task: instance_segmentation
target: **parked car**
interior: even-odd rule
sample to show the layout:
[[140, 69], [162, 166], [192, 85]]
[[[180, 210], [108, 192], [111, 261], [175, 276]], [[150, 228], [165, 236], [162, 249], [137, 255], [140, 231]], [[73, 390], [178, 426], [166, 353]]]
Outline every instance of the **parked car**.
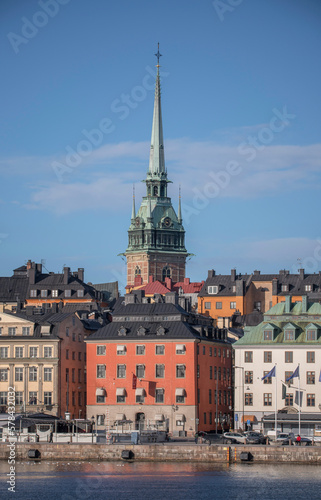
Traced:
[[222, 437], [224, 443], [229, 444], [235, 443], [239, 443], [246, 444], [246, 436], [243, 434], [236, 432], [225, 432]]
[[203, 439], [203, 443], [207, 444], [211, 444], [215, 441], [217, 442], [219, 438], [218, 438], [217, 434], [210, 434], [203, 431], [199, 431], [197, 436]]
[[291, 433], [279, 433], [275, 441], [280, 444], [285, 445], [294, 444], [294, 443], [296, 439], [294, 433], [290, 432]]
[[253, 431], [249, 431], [244, 433], [246, 437], [246, 443], [249, 444], [266, 444], [266, 440], [265, 436], [261, 433]]

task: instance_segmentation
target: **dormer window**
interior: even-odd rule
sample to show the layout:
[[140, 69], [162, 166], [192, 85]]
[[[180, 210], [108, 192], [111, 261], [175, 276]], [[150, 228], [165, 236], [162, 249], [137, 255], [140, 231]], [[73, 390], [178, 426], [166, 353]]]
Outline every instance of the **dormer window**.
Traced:
[[219, 290], [219, 287], [217, 286], [208, 286], [208, 294], [217, 294]]
[[137, 331], [137, 335], [140, 336], [144, 336], [146, 332], [146, 329], [144, 327], [140, 326]]
[[41, 290], [41, 297], [43, 298], [47, 297], [48, 293], [48, 291], [46, 290]]
[[289, 323], [284, 327], [284, 341], [295, 341], [296, 333], [296, 328], [293, 324]]
[[78, 289], [77, 292], [77, 297], [84, 297], [84, 290], [82, 289]]
[[233, 285], [232, 288], [232, 293], [236, 293], [236, 285]]
[[287, 284], [283, 284], [282, 286], [281, 284], [281, 291], [284, 292], [288, 292], [289, 290], [289, 288]]
[[311, 341], [309, 342], [317, 341], [318, 335], [318, 327], [312, 323], [306, 327], [306, 341]]
[[263, 340], [266, 341], [273, 341], [274, 339], [274, 334], [276, 329], [274, 325], [270, 324], [266, 324], [265, 326], [264, 324], [263, 335]]
[[305, 285], [305, 291], [312, 291], [312, 285]]
[[163, 335], [165, 334], [165, 330], [164, 327], [160, 326], [159, 326], [156, 331], [157, 335]]
[[54, 298], [58, 297], [58, 290], [54, 289], [53, 291], [52, 289], [52, 297]]
[[65, 297], [71, 297], [71, 290], [70, 289], [66, 289], [64, 293]]
[[31, 290], [30, 291], [30, 297], [37, 297], [37, 290], [33, 289]]
[[126, 336], [127, 330], [125, 327], [121, 326], [119, 330], [118, 331], [118, 335], [121, 336]]

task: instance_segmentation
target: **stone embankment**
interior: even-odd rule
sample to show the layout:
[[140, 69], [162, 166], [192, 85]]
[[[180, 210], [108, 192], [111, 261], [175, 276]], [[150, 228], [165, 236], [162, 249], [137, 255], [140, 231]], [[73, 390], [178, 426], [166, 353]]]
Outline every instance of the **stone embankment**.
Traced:
[[[122, 459], [122, 452], [130, 449], [133, 460], [142, 461], [176, 461], [224, 463], [237, 463], [244, 460], [244, 452], [249, 453], [251, 461], [257, 463], [284, 463], [321, 464], [321, 447], [273, 446], [245, 446], [241, 445], [231, 446], [196, 444], [191, 443], [175, 444], [124, 445], [88, 444], [60, 444], [38, 443], [15, 443], [15, 460], [29, 460], [29, 450], [39, 450], [42, 459], [48, 460], [89, 461], [95, 460], [106, 461], [118, 461]], [[0, 460], [8, 460], [10, 451], [7, 443], [0, 443]]]

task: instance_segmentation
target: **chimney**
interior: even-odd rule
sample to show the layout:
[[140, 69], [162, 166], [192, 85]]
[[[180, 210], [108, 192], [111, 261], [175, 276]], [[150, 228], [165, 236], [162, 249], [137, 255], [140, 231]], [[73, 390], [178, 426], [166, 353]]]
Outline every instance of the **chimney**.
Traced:
[[301, 281], [302, 279], [303, 281], [305, 277], [304, 270], [305, 269], [299, 269], [299, 273]]
[[64, 267], [64, 273], [63, 284], [67, 285], [69, 283], [69, 279], [70, 269], [69, 267]]
[[208, 273], [208, 278], [213, 278], [215, 275], [215, 271], [213, 270], [209, 270]]
[[32, 263], [30, 259], [29, 259], [26, 266], [28, 271], [30, 268], [31, 270], [32, 264]]
[[84, 268], [78, 268], [78, 279], [83, 282], [84, 280]]
[[153, 283], [153, 275], [150, 275], [149, 278], [149, 283]]
[[125, 298], [125, 305], [132, 304], [136, 303], [135, 302], [135, 295], [132, 293], [128, 294], [126, 294], [124, 298]]
[[36, 280], [36, 269], [35, 264], [33, 261], [29, 270], [29, 283], [30, 285], [34, 285]]
[[141, 286], [143, 284], [143, 280], [141, 276], [135, 276], [134, 281], [134, 286]]
[[36, 265], [36, 269], [37, 273], [42, 274], [42, 265], [41, 263], [37, 263]]
[[184, 278], [184, 285], [189, 285], [190, 283], [190, 278]]
[[170, 291], [172, 288], [172, 279], [168, 277], [166, 277], [165, 280], [165, 285]]
[[278, 294], [278, 280], [277, 278], [273, 278], [272, 283], [272, 295], [275, 296]]
[[300, 312], [305, 313], [307, 313], [308, 307], [308, 299], [307, 295], [302, 295], [302, 311]]
[[254, 276], [259, 276], [260, 275], [260, 271], [258, 270], [254, 270]]
[[234, 282], [236, 279], [236, 269], [232, 269], [231, 272], [231, 280]]
[[177, 296], [176, 292], [170, 292], [166, 294], [165, 295], [165, 303], [171, 303], [177, 305], [178, 301], [178, 294]]
[[284, 312], [285, 314], [289, 314], [291, 311], [291, 296], [289, 295], [288, 294], [285, 298], [285, 308]]
[[135, 297], [135, 302], [138, 303], [142, 303], [142, 298], [145, 297], [145, 291], [143, 290], [137, 290], [133, 292]]
[[241, 280], [237, 280], [236, 283], [236, 296], [244, 296], [244, 281], [243, 279]]

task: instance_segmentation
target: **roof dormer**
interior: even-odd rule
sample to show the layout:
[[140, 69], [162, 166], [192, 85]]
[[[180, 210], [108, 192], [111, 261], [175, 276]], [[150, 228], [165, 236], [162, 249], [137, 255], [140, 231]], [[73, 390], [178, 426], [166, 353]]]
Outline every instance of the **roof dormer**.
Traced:
[[270, 323], [267, 324], [263, 326], [263, 341], [274, 341], [275, 339], [276, 334], [277, 330], [276, 326]]
[[283, 329], [284, 331], [284, 341], [289, 342], [294, 341], [296, 340], [297, 328], [293, 323], [290, 322], [286, 324]]
[[311, 323], [305, 328], [306, 336], [306, 341], [309, 342], [317, 341], [318, 339], [319, 334], [320, 326]]

